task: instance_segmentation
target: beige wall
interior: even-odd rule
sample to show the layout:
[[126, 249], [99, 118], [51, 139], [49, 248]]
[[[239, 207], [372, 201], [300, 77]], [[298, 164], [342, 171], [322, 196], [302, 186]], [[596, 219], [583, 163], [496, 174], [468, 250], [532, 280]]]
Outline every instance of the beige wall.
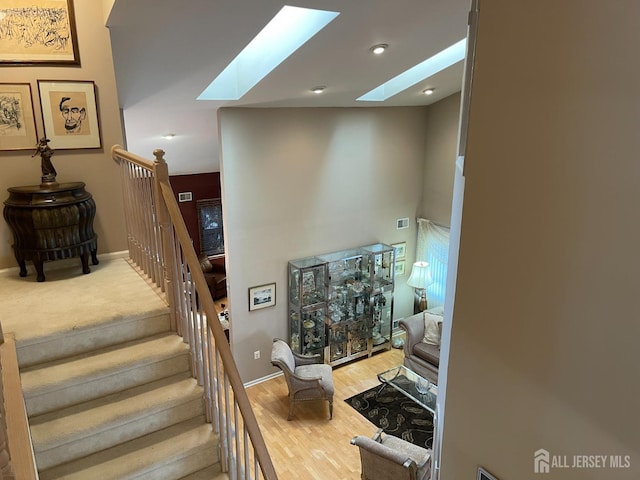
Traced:
[[444, 226], [449, 226], [451, 217], [451, 204], [453, 192], [457, 140], [460, 111], [460, 93], [457, 93], [427, 107], [427, 126], [425, 138], [425, 165], [423, 186], [424, 190], [421, 207], [421, 216]]
[[108, 21], [109, 16], [113, 7], [115, 0], [102, 0], [103, 18], [103, 23], [106, 25]]
[[[113, 144], [122, 144], [122, 138], [118, 104], [108, 30], [104, 26], [102, 5], [98, 2], [75, 1], [75, 9], [81, 66], [64, 66], [32, 67], [24, 66], [2, 67], [2, 82], [31, 83], [38, 134], [44, 135], [38, 95], [37, 80], [90, 80], [96, 83], [99, 106], [103, 150], [58, 150], [51, 159], [58, 173], [57, 182], [84, 181], [88, 191], [93, 194], [97, 207], [97, 213], [94, 225], [98, 238], [99, 253], [126, 250], [120, 181], [116, 164], [110, 159], [109, 150]], [[5, 200], [7, 187], [40, 184], [40, 157], [31, 157], [35, 149], [35, 143], [33, 150], [0, 152], [0, 167], [3, 173], [0, 177], [0, 193]], [[5, 221], [0, 222], [0, 268], [16, 267], [11, 247], [13, 238]]]
[[[256, 379], [274, 372], [269, 360], [272, 337], [287, 337], [287, 262], [293, 259], [376, 242], [392, 243], [406, 241], [411, 261], [415, 247], [416, 226], [415, 219], [422, 195], [422, 186], [426, 121], [425, 108], [365, 108], [326, 109], [222, 109], [220, 115], [222, 155], [221, 170], [232, 319], [232, 338], [235, 357], [244, 381]], [[270, 282], [277, 283], [277, 306], [248, 313], [247, 288]], [[412, 312], [411, 289], [406, 286], [406, 276], [398, 278], [396, 318]], [[402, 217], [410, 217], [410, 229], [396, 231], [395, 220]], [[261, 350], [261, 360], [252, 359], [255, 350]]]
[[[456, 296], [454, 306], [447, 385], [442, 474], [443, 480], [474, 479], [477, 465], [483, 465], [501, 479], [637, 479], [640, 474], [640, 379], [638, 301], [640, 225], [638, 218], [640, 166], [636, 134], [640, 101], [636, 91], [640, 81], [640, 64], [634, 60], [635, 45], [640, 44], [640, 3], [631, 0], [611, 3], [592, 0], [559, 2], [552, 0], [523, 3], [504, 0], [482, 2], [472, 94]], [[534, 451], [542, 448], [573, 461], [573, 455], [630, 455], [630, 469], [552, 469], [548, 475], [534, 475]]]

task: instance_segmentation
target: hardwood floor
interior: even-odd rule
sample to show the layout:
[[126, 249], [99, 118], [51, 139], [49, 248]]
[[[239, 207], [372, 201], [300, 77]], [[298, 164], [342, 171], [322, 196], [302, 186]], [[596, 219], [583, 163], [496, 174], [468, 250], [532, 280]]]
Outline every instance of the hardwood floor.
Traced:
[[279, 480], [360, 480], [360, 462], [358, 448], [350, 444], [350, 438], [359, 434], [371, 436], [378, 428], [345, 403], [345, 399], [379, 384], [376, 374], [402, 363], [403, 355], [400, 348], [374, 354], [371, 358], [359, 360], [333, 369], [335, 391], [333, 420], [328, 419], [328, 402], [303, 402], [296, 404], [293, 419], [287, 422], [288, 407], [287, 388], [284, 377], [280, 376], [250, 387], [247, 391], [273, 461]]

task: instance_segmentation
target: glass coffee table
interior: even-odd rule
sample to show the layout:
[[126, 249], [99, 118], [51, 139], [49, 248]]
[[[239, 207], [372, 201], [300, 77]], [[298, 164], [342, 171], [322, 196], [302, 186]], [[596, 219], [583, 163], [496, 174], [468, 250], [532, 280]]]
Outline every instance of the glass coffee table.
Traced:
[[431, 472], [431, 480], [438, 480], [439, 476], [439, 446], [436, 440], [437, 436], [437, 385], [422, 377], [403, 365], [401, 365], [378, 374], [377, 377], [382, 384], [378, 392], [378, 395], [386, 385], [389, 385], [433, 414], [433, 430]]
[[437, 392], [438, 388], [437, 385], [422, 377], [403, 365], [401, 365], [378, 374], [377, 377], [382, 385], [379, 393], [385, 385], [389, 385], [421, 406], [430, 412], [435, 415], [436, 411]]

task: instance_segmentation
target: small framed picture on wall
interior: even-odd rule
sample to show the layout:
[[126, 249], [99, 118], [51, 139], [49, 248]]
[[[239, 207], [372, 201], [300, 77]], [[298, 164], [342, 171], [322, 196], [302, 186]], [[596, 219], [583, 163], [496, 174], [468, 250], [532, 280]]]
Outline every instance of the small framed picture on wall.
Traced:
[[395, 249], [395, 256], [396, 260], [400, 259], [404, 259], [406, 255], [406, 242], [403, 242], [394, 244], [390, 245]]
[[482, 467], [478, 468], [477, 480], [498, 480], [498, 479]]
[[276, 283], [270, 283], [268, 284], [262, 285], [249, 288], [249, 311], [251, 311], [273, 306], [276, 304]]

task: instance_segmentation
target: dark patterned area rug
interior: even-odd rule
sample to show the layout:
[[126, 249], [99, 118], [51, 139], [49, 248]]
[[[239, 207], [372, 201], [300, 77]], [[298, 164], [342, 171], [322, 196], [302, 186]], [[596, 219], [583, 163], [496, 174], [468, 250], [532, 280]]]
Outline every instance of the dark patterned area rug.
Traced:
[[433, 415], [392, 387], [387, 385], [380, 385], [344, 400], [353, 408], [375, 425], [383, 429], [385, 433], [398, 437], [417, 445], [428, 448], [432, 448], [433, 426]]

